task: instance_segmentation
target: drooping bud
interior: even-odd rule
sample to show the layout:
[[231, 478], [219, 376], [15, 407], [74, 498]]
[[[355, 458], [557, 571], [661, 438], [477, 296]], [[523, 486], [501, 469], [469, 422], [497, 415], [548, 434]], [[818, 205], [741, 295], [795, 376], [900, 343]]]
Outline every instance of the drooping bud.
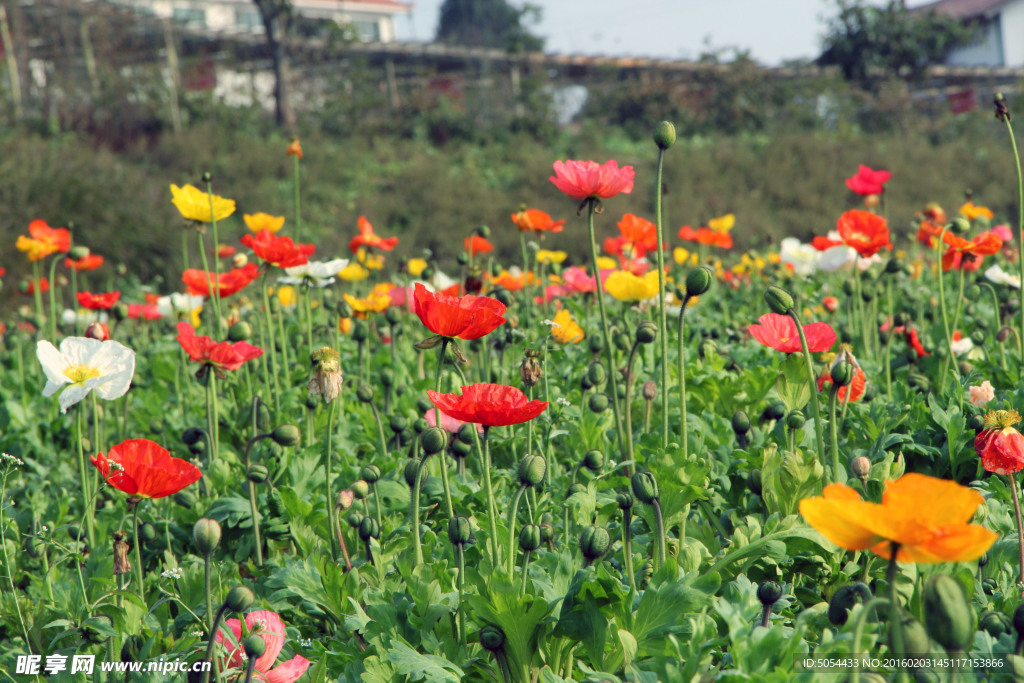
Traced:
[[489, 625], [480, 630], [480, 643], [483, 648], [491, 652], [495, 652], [501, 650], [505, 643], [505, 634], [498, 626]]
[[762, 485], [762, 470], [755, 468], [748, 473], [746, 480], [747, 488], [756, 495], [761, 495], [763, 490]]
[[175, 503], [187, 509], [189, 509], [195, 505], [199, 501], [195, 493], [186, 489], [175, 494], [173, 497]]
[[365, 480], [358, 480], [352, 483], [352, 490], [355, 497], [356, 498], [361, 500], [367, 498], [370, 490], [369, 485]]
[[608, 396], [602, 393], [595, 393], [590, 395], [588, 402], [588, 408], [595, 413], [601, 413], [607, 410], [610, 404]]
[[419, 473], [420, 459], [411, 459], [406, 464], [403, 471], [403, 477], [407, 484], [410, 488], [414, 487], [416, 483], [416, 479]]
[[970, 220], [963, 216], [956, 216], [947, 227], [949, 231], [955, 234], [962, 234], [970, 230], [971, 225]]
[[547, 462], [541, 455], [527, 454], [521, 461], [518, 470], [518, 477], [521, 485], [529, 487], [540, 485], [544, 480], [546, 473]]
[[279, 445], [285, 447], [297, 446], [301, 440], [301, 431], [296, 425], [288, 424], [283, 424], [274, 429], [272, 433], [272, 440]]
[[442, 429], [438, 427], [432, 427], [423, 431], [420, 437], [420, 445], [425, 455], [433, 455], [440, 452], [445, 449], [448, 443], [448, 434]]
[[587, 452], [584, 456], [582, 463], [583, 467], [597, 474], [602, 469], [605, 463], [605, 456], [603, 452], [596, 449], [594, 449]]
[[789, 429], [794, 431], [802, 428], [807, 419], [801, 411], [795, 410], [790, 412], [786, 418], [786, 424]]
[[252, 327], [247, 321], [240, 321], [231, 326], [228, 333], [228, 341], [235, 342], [246, 341], [252, 337], [253, 331]]
[[794, 306], [794, 301], [792, 295], [782, 288], [775, 286], [769, 286], [764, 295], [764, 298], [771, 311], [777, 314], [786, 315], [790, 313]]
[[1003, 612], [995, 611], [987, 611], [979, 618], [979, 629], [984, 631], [997, 640], [1003, 633], [1009, 633], [1013, 625], [1013, 621], [1011, 617]]
[[841, 626], [845, 624], [849, 616], [848, 612], [857, 604], [865, 604], [872, 599], [872, 594], [867, 585], [859, 582], [842, 586], [837, 590], [829, 604], [828, 613], [829, 621], [835, 626]]
[[651, 472], [642, 471], [634, 474], [631, 479], [631, 488], [636, 499], [645, 504], [650, 504], [659, 498], [660, 493], [657, 481]]
[[641, 344], [647, 344], [652, 343], [657, 339], [658, 327], [653, 321], [645, 320], [640, 323], [636, 330], [635, 337], [637, 342]]
[[849, 385], [853, 378], [853, 367], [851, 363], [847, 362], [840, 362], [831, 369], [830, 374], [833, 385], [837, 387], [843, 387]]
[[361, 479], [371, 484], [372, 484], [378, 481], [381, 475], [380, 468], [373, 464], [363, 467], [360, 473]]
[[525, 552], [531, 552], [539, 548], [542, 542], [542, 535], [540, 526], [535, 524], [525, 524], [521, 530], [519, 537], [519, 546]]
[[744, 434], [748, 432], [751, 426], [749, 417], [745, 411], [741, 410], [737, 410], [732, 416], [731, 423], [735, 434]]
[[757, 596], [762, 605], [769, 606], [774, 605], [782, 597], [782, 588], [776, 581], [765, 581], [760, 584], [757, 590]]
[[264, 483], [269, 479], [269, 472], [267, 467], [263, 465], [254, 463], [250, 465], [246, 473], [247, 480], [258, 485]]
[[471, 542], [472, 536], [471, 524], [468, 518], [461, 516], [456, 516], [449, 519], [448, 528], [448, 535], [450, 542], [454, 545], [465, 545]]
[[676, 133], [674, 125], [668, 121], [661, 121], [656, 127], [653, 137], [654, 141], [659, 149], [666, 150], [670, 148], [676, 141]]
[[657, 396], [657, 384], [653, 381], [648, 381], [643, 384], [642, 393], [644, 400], [649, 402], [654, 400]]
[[359, 525], [358, 534], [363, 541], [367, 541], [371, 538], [380, 538], [380, 526], [375, 518], [367, 516], [363, 518]]
[[616, 502], [620, 509], [625, 510], [631, 509], [634, 503], [633, 496], [627, 492], [623, 492], [616, 495]]
[[597, 386], [603, 383], [607, 378], [607, 372], [604, 365], [598, 361], [589, 366], [586, 375], [592, 386]]
[[216, 520], [204, 518], [197, 521], [193, 528], [193, 541], [196, 548], [201, 555], [210, 555], [218, 546], [222, 536], [222, 531], [221, 526]]
[[964, 593], [963, 589], [957, 580], [947, 575], [933, 575], [926, 584], [923, 595], [925, 621], [929, 635], [949, 652], [963, 651], [970, 642], [974, 634], [974, 612]]

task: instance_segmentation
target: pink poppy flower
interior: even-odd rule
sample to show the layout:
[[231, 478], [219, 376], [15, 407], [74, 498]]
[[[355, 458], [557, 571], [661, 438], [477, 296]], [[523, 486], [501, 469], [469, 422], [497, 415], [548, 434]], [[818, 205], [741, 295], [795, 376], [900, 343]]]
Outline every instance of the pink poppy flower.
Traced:
[[980, 407], [993, 400], [995, 395], [993, 387], [989, 381], [985, 380], [979, 385], [969, 386], [969, 400], [971, 404]]
[[553, 167], [556, 175], [548, 178], [560, 190], [574, 199], [581, 200], [591, 197], [610, 198], [620, 193], [630, 193], [633, 188], [635, 172], [632, 166], [618, 167], [617, 161], [611, 160], [601, 166], [592, 161], [567, 160], [554, 162]]
[[[790, 316], [768, 313], [759, 317], [759, 324], [748, 326], [748, 331], [759, 343], [785, 353], [796, 353], [802, 350], [799, 333], [795, 322]], [[828, 323], [819, 322], [803, 325], [803, 329], [810, 352], [828, 351], [837, 341], [837, 335], [833, 329]]]
[[[453, 434], [458, 432], [462, 425], [467, 423], [463, 421], [449, 416], [442, 412], [441, 415], [441, 427], [445, 430]], [[425, 412], [424, 417], [430, 427], [436, 427], [436, 410], [432, 409]], [[477, 430], [479, 433], [483, 433], [483, 426], [478, 423]]]
[[859, 195], [865, 196], [881, 194], [884, 189], [883, 185], [891, 179], [891, 173], [884, 170], [880, 170], [876, 171], [864, 165], [860, 165], [857, 174], [850, 178], [846, 179], [846, 183], [850, 190]]
[[572, 266], [563, 270], [562, 277], [566, 287], [569, 291], [583, 293], [596, 291], [596, 279], [587, 273], [583, 268]]
[[[261, 637], [267, 645], [264, 654], [257, 659], [255, 664], [254, 679], [274, 683], [293, 683], [303, 675], [310, 665], [310, 661], [299, 655], [272, 669], [280, 653], [286, 638], [285, 625], [277, 613], [269, 611], [254, 611], [246, 615], [245, 620], [249, 633]], [[246, 665], [243, 659], [244, 651], [240, 642], [242, 630], [240, 619], [227, 619], [224, 624], [231, 630], [233, 637], [226, 666], [231, 668], [244, 669]], [[216, 643], [224, 644], [224, 633], [219, 631], [216, 635]]]
[[991, 232], [1000, 238], [1005, 243], [1012, 241], [1014, 235], [1008, 225], [1000, 224], [992, 228]]

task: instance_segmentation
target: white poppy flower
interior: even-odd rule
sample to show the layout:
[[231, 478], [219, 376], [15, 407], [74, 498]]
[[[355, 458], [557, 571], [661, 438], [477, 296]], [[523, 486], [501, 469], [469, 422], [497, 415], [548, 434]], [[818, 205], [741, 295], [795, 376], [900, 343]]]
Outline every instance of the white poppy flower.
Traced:
[[348, 265], [349, 261], [345, 259], [335, 259], [327, 262], [317, 262], [311, 261], [302, 265], [285, 268], [287, 276], [278, 278], [278, 282], [285, 284], [307, 284], [320, 288], [328, 286], [335, 282], [335, 276]]
[[818, 262], [818, 268], [823, 271], [828, 272], [835, 272], [841, 269], [847, 268], [857, 260], [857, 253], [853, 248], [843, 245], [837, 245], [820, 252], [820, 256]]
[[789, 237], [782, 240], [780, 244], [780, 259], [783, 263], [792, 264], [795, 274], [802, 276], [808, 276], [814, 273], [817, 268], [819, 260], [819, 252], [811, 245], [801, 243], [798, 238]]
[[1005, 271], [998, 265], [993, 265], [985, 271], [985, 277], [992, 282], [1009, 286], [1020, 290], [1021, 282], [1019, 277]]
[[972, 340], [968, 337], [963, 337], [959, 340], [953, 341], [951, 343], [951, 351], [956, 357], [970, 352], [974, 347]]
[[135, 352], [116, 341], [100, 341], [83, 337], [67, 337], [61, 343], [59, 351], [51, 342], [43, 340], [37, 343], [37, 355], [47, 379], [42, 395], [49, 397], [60, 391], [59, 402], [62, 413], [67, 413], [67, 408], [82, 400], [93, 390], [103, 399], [110, 400], [123, 396], [129, 388], [135, 370]]
[[162, 296], [158, 298], [156, 303], [158, 311], [162, 317], [169, 318], [175, 318], [180, 314], [189, 314], [195, 309], [202, 305], [204, 301], [204, 297], [197, 295], [192, 295], [181, 293], [175, 293], [167, 296]]

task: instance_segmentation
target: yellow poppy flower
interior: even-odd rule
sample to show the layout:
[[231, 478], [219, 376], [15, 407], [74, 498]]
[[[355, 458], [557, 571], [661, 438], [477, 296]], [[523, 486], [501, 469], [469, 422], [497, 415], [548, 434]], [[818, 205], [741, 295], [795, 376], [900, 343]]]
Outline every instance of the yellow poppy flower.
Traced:
[[386, 309], [390, 305], [391, 299], [389, 295], [381, 293], [375, 288], [367, 297], [360, 299], [353, 296], [347, 293], [343, 295], [345, 300], [351, 306], [357, 317], [365, 318], [368, 312], [380, 312]]
[[685, 265], [689, 264], [695, 267], [698, 263], [698, 256], [696, 252], [692, 252], [682, 247], [676, 247], [673, 251], [673, 258], [678, 265]]
[[419, 277], [428, 266], [428, 262], [422, 258], [410, 258], [407, 263], [407, 270], [410, 275], [414, 277]]
[[[172, 201], [184, 218], [199, 222], [211, 222], [211, 202], [210, 195], [192, 185], [187, 185], [181, 189], [173, 183], [170, 187], [172, 195]], [[218, 196], [213, 194], [212, 206], [213, 210], [212, 218], [218, 221], [222, 220], [232, 215], [235, 211], [235, 201]]]
[[198, 329], [201, 323], [201, 319], [200, 315], [203, 309], [201, 305], [191, 310], [190, 314], [190, 321], [193, 327]]
[[569, 343], [576, 344], [583, 340], [585, 335], [583, 329], [575, 322], [567, 309], [561, 309], [555, 316], [551, 332], [552, 336], [557, 342], [565, 344]]
[[263, 230], [268, 230], [272, 233], [276, 233], [283, 227], [285, 220], [285, 216], [274, 216], [261, 212], [254, 214], [243, 214], [243, 219], [248, 229], [255, 233], [261, 232]]
[[367, 278], [369, 275], [369, 271], [358, 263], [356, 262], [351, 262], [338, 273], [338, 277], [345, 281], [351, 282], [360, 281]]
[[610, 274], [604, 284], [605, 289], [614, 297], [621, 301], [638, 301], [650, 299], [659, 293], [659, 279], [657, 270], [650, 271], [641, 278], [627, 271], [618, 270]]
[[974, 220], [983, 217], [991, 220], [994, 216], [993, 212], [988, 208], [983, 206], [977, 206], [971, 201], [969, 201], [960, 207], [959, 212], [960, 213], [970, 220]]
[[597, 266], [599, 270], [608, 270], [615, 269], [618, 265], [616, 260], [609, 257], [603, 256], [599, 256], [597, 259]]
[[277, 289], [277, 297], [281, 305], [285, 307], [294, 306], [297, 302], [297, 295], [294, 287], [289, 285], [284, 285]]
[[708, 226], [712, 231], [720, 233], [728, 233], [735, 226], [735, 215], [731, 213], [711, 219], [708, 223]]
[[824, 488], [822, 497], [807, 498], [800, 502], [800, 513], [808, 523], [835, 544], [848, 550], [870, 550], [888, 560], [891, 556], [893, 543], [898, 544], [897, 561], [927, 563], [973, 561], [982, 556], [999, 536], [980, 525], [968, 524], [983, 499], [981, 493], [957, 483], [916, 473], [908, 473], [899, 479], [886, 482], [881, 504], [865, 502], [857, 491], [842, 484], [830, 484]]
[[537, 251], [536, 258], [538, 263], [549, 264], [561, 264], [567, 257], [567, 253], [563, 251], [553, 251], [542, 249]]

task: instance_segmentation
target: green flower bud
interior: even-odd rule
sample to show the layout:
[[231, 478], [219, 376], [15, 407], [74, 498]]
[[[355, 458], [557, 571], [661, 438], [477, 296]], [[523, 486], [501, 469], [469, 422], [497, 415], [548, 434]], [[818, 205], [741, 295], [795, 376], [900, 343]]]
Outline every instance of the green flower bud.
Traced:
[[[928, 657], [931, 647], [928, 631], [919, 621], [910, 616], [905, 616], [900, 623], [903, 647], [903, 653], [908, 657]], [[893, 636], [893, 628], [891, 624], [889, 634], [889, 646], [891, 651], [895, 649], [895, 642]]]
[[379, 374], [381, 384], [385, 387], [393, 386], [395, 379], [395, 374], [393, 369], [389, 367], [384, 367]]
[[589, 366], [586, 375], [592, 386], [598, 386], [607, 380], [607, 372], [604, 365], [598, 361]]
[[513, 298], [511, 292], [503, 288], [499, 288], [491, 293], [492, 297], [507, 307], [511, 306], [513, 302]]
[[271, 423], [271, 415], [269, 407], [264, 402], [259, 402], [257, 406], [256, 415], [257, 428], [262, 432], [265, 432], [270, 429]]
[[128, 318], [129, 310], [127, 304], [123, 302], [117, 302], [111, 310], [114, 318], [118, 321], [123, 321]]
[[345, 299], [337, 301], [335, 309], [340, 318], [350, 318], [355, 314], [351, 306]]
[[616, 495], [616, 500], [617, 504], [621, 510], [630, 510], [634, 503], [633, 496], [629, 493], [623, 492]]
[[368, 516], [363, 518], [359, 525], [358, 534], [363, 541], [367, 541], [371, 538], [380, 538], [380, 527], [376, 519]]
[[252, 326], [247, 321], [239, 321], [230, 327], [228, 334], [228, 341], [235, 342], [245, 341], [251, 338], [253, 334]]
[[771, 311], [777, 314], [786, 315], [790, 313], [794, 306], [794, 301], [792, 295], [782, 288], [775, 286], [769, 286], [764, 295], [764, 298]]
[[979, 629], [983, 630], [997, 640], [1003, 633], [1010, 633], [1013, 626], [1013, 619], [1008, 615], [1002, 612], [996, 611], [987, 611], [979, 618]]
[[198, 499], [195, 493], [186, 489], [177, 493], [172, 497], [175, 503], [187, 509], [190, 509], [197, 503]]
[[365, 517], [362, 513], [356, 510], [352, 510], [346, 518], [347, 523], [354, 528], [358, 528], [361, 524]]
[[829, 621], [835, 626], [841, 626], [845, 624], [849, 616], [848, 612], [857, 604], [865, 604], [872, 598], [872, 594], [868, 586], [862, 583], [854, 583], [845, 585], [838, 589], [834, 595], [829, 605], [828, 612]]
[[787, 416], [786, 421], [787, 427], [791, 430], [797, 430], [803, 427], [806, 419], [802, 412], [796, 410], [793, 411]]
[[896, 274], [902, 271], [902, 265], [898, 258], [892, 258], [887, 261], [884, 272], [888, 274]]
[[425, 430], [429, 428], [429, 424], [425, 418], [417, 418], [413, 423], [413, 431], [417, 434], [422, 434]]
[[741, 410], [737, 410], [733, 415], [731, 420], [732, 428], [736, 434], [744, 434], [748, 432], [751, 426], [749, 417], [745, 411]]
[[353, 324], [351, 336], [357, 343], [365, 342], [369, 336], [369, 329], [365, 322], [359, 320]]
[[74, 245], [67, 254], [73, 260], [78, 261], [88, 257], [91, 253], [90, 249], [83, 245]]
[[473, 446], [465, 442], [458, 439], [453, 439], [450, 443], [450, 452], [454, 457], [463, 458], [468, 457], [472, 454]]
[[786, 407], [784, 403], [780, 401], [776, 401], [767, 406], [764, 412], [765, 419], [772, 420], [780, 420], [786, 416]]
[[583, 530], [580, 536], [580, 548], [584, 556], [588, 562], [592, 562], [600, 558], [608, 551], [610, 544], [610, 536], [608, 531], [605, 527], [592, 525]]
[[700, 266], [689, 271], [685, 279], [685, 283], [686, 293], [691, 296], [699, 296], [707, 292], [710, 288], [713, 282], [713, 274], [710, 268], [706, 266]]
[[424, 431], [420, 436], [420, 445], [423, 451], [427, 455], [433, 455], [444, 450], [448, 443], [448, 434], [442, 429], [438, 427], [431, 427]]
[[630, 350], [632, 343], [628, 334], [624, 332], [620, 332], [613, 335], [613, 344], [621, 351], [626, 352]]
[[403, 477], [409, 487], [411, 488], [415, 486], [417, 474], [418, 474], [420, 461], [419, 459], [410, 459], [406, 464], [403, 471]]
[[358, 480], [352, 483], [352, 490], [355, 498], [362, 500], [368, 497], [370, 490], [368, 482], [362, 480]]
[[549, 522], [543, 522], [540, 524], [541, 536], [541, 541], [548, 544], [552, 543], [554, 538], [554, 526]]
[[605, 463], [605, 456], [603, 452], [596, 449], [594, 449], [587, 452], [584, 457], [582, 463], [585, 468], [595, 473], [599, 472], [603, 467]]
[[765, 581], [760, 584], [757, 591], [757, 596], [762, 605], [770, 606], [775, 604], [782, 597], [782, 588], [776, 581]]
[[966, 232], [970, 229], [971, 225], [970, 221], [966, 217], [958, 216], [946, 227], [954, 234], [962, 234]]
[[604, 351], [604, 340], [602, 335], [589, 335], [586, 337], [589, 350], [594, 354], [598, 354]]
[[502, 630], [496, 626], [489, 625], [480, 630], [480, 642], [482, 647], [487, 650], [493, 652], [501, 650], [505, 643], [505, 636]]
[[468, 518], [461, 516], [456, 516], [449, 519], [448, 528], [448, 535], [450, 542], [454, 545], [464, 545], [469, 544], [472, 538], [471, 525]]
[[369, 403], [373, 401], [373, 389], [368, 385], [361, 385], [356, 392], [357, 399], [363, 403]]
[[188, 446], [189, 452], [194, 455], [201, 455], [205, 453], [207, 449], [207, 442], [204, 440], [200, 440]]
[[247, 657], [251, 659], [260, 657], [266, 652], [266, 643], [263, 637], [259, 635], [251, 635], [243, 641], [243, 648]]
[[830, 370], [830, 375], [834, 386], [841, 387], [849, 385], [853, 378], [853, 367], [851, 363], [845, 361], [838, 364]]
[[255, 484], [261, 484], [267, 482], [269, 473], [267, 467], [259, 464], [251, 464], [248, 469], [246, 475], [249, 481]]
[[754, 468], [748, 474], [746, 480], [748, 490], [758, 496], [762, 494], [762, 473], [760, 469]]
[[658, 331], [657, 325], [653, 321], [646, 320], [639, 324], [636, 330], [635, 337], [637, 342], [641, 344], [647, 344], [652, 343], [656, 340]]
[[155, 526], [150, 523], [144, 523], [139, 530], [139, 534], [141, 541], [147, 544], [153, 542], [157, 537], [157, 531]]
[[649, 472], [643, 471], [634, 473], [631, 479], [631, 485], [633, 493], [636, 499], [642, 503], [651, 504], [658, 499], [660, 494], [658, 484], [655, 477]]
[[587, 491], [587, 487], [580, 483], [573, 483], [568, 489], [566, 496], [568, 498], [578, 493], [584, 493]]
[[152, 420], [149, 425], [149, 429], [152, 434], [159, 435], [163, 433], [164, 429], [164, 423], [160, 420]]
[[290, 447], [299, 445], [301, 438], [301, 431], [296, 425], [288, 424], [278, 425], [272, 433], [272, 440], [279, 445], [286, 447]]
[[361, 479], [371, 484], [372, 484], [378, 481], [381, 475], [380, 468], [373, 464], [363, 467], [360, 473]]
[[183, 443], [188, 446], [190, 446], [205, 438], [204, 437], [204, 433], [202, 429], [194, 427], [190, 427], [184, 431], [181, 438]]
[[199, 553], [203, 555], [210, 555], [217, 548], [221, 540], [222, 534], [221, 526], [216, 520], [203, 518], [197, 521], [193, 528], [193, 543]]
[[256, 599], [254, 593], [248, 588], [244, 586], [236, 586], [230, 590], [225, 599], [224, 604], [228, 610], [238, 613], [243, 613], [252, 607]]
[[519, 546], [525, 552], [531, 552], [538, 549], [541, 545], [542, 541], [542, 537], [541, 526], [534, 524], [525, 524], [521, 530], [519, 537]]
[[469, 254], [465, 252], [461, 252], [456, 256], [457, 262], [460, 266], [466, 266], [469, 262]]
[[1024, 638], [1024, 604], [1020, 604], [1014, 612], [1012, 620], [1013, 627], [1017, 633], [1019, 638]]
[[385, 314], [385, 318], [388, 324], [393, 327], [399, 324], [401, 320], [401, 312], [398, 308], [394, 307], [389, 307]]
[[947, 575], [937, 575], [930, 578], [926, 584], [923, 596], [925, 621], [927, 625], [929, 635], [948, 651], [963, 651], [970, 642], [974, 633], [974, 612], [957, 580]]
[[659, 149], [663, 150], [667, 150], [675, 143], [676, 137], [676, 133], [674, 125], [668, 121], [661, 121], [656, 127], [653, 138]]
[[389, 426], [393, 433], [399, 433], [408, 428], [408, 419], [402, 415], [395, 415], [390, 418]]
[[594, 413], [601, 413], [607, 410], [610, 404], [610, 400], [607, 395], [600, 393], [595, 393], [590, 395], [588, 402], [588, 408]]
[[538, 486], [543, 482], [546, 474], [546, 461], [541, 455], [527, 454], [521, 461], [518, 470], [518, 475], [520, 482], [523, 486]]
[[456, 434], [457, 439], [462, 442], [469, 445], [473, 445], [476, 443], [477, 435], [477, 425], [470, 423], [466, 423], [461, 425]]

